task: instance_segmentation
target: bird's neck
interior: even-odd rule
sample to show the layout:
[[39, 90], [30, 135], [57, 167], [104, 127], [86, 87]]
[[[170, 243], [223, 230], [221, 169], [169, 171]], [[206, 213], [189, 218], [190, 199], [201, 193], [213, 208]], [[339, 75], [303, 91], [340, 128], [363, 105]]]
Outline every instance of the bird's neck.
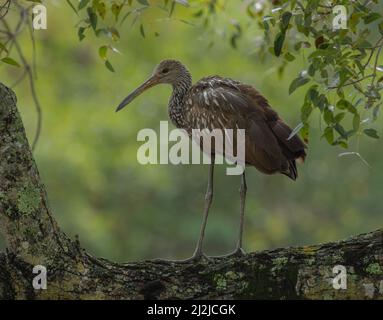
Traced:
[[173, 91], [169, 103], [169, 114], [170, 118], [174, 124], [178, 127], [184, 127], [185, 121], [186, 107], [185, 101], [190, 89], [192, 86], [192, 79], [190, 73], [186, 70], [184, 74], [179, 78], [180, 79], [173, 84]]

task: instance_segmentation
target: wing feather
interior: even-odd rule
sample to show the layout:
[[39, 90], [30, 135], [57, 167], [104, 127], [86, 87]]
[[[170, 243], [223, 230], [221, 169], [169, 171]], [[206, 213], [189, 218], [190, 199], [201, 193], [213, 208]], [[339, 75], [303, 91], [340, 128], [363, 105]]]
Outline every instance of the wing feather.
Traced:
[[[253, 165], [262, 172], [267, 173], [280, 172], [295, 180], [297, 176], [297, 171], [295, 159], [304, 159], [306, 155], [305, 150], [305, 145], [297, 135], [288, 140], [292, 130], [278, 115], [271, 107], [266, 99], [253, 87], [234, 80], [214, 76], [201, 79], [192, 89], [189, 94], [190, 103], [189, 108], [189, 123], [196, 128], [200, 128], [201, 121], [207, 129], [234, 129], [238, 128], [246, 130], [246, 163]], [[237, 141], [232, 141], [234, 146]]]

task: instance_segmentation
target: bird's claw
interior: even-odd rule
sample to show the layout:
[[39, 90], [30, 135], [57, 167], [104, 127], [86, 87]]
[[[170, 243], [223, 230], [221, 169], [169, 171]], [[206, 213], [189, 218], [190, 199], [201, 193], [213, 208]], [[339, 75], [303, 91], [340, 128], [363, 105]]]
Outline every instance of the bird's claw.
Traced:
[[161, 259], [156, 259], [152, 260], [153, 262], [160, 263], [168, 263], [185, 264], [197, 262], [206, 261], [211, 261], [211, 259], [203, 253], [202, 252], [200, 253], [194, 253], [192, 257], [185, 259], [181, 260]]
[[238, 247], [236, 250], [228, 254], [217, 256], [212, 257], [212, 258], [216, 258], [218, 259], [222, 258], [237, 257], [242, 257], [246, 255], [246, 253], [243, 249], [242, 247]]
[[246, 255], [246, 253], [242, 247], [238, 247], [232, 254], [232, 256], [237, 256], [241, 257]]

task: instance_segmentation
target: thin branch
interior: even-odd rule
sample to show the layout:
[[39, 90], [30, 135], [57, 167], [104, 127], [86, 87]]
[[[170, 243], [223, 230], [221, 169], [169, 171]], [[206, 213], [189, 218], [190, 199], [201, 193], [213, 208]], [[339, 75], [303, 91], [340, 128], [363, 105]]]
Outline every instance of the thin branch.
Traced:
[[372, 168], [370, 164], [363, 158], [359, 152], [346, 152], [338, 154], [339, 157], [350, 156], [350, 155], [357, 156], [367, 167]]
[[32, 69], [34, 76], [34, 77], [37, 81], [37, 76], [36, 59], [37, 56], [36, 51], [36, 45], [34, 33], [34, 29], [32, 27], [32, 22], [28, 17], [28, 28], [30, 37], [32, 44]]
[[337, 86], [331, 86], [326, 89], [336, 89], [347, 86], [352, 85], [353, 85], [362, 81], [368, 78], [373, 77], [372, 73], [371, 75], [366, 76], [360, 79], [354, 80], [356, 81], [349, 82], [349, 83]]
[[26, 72], [25, 68], [22, 74], [11, 86], [12, 89], [16, 87], [25, 77], [27, 74], [27, 70]]
[[332, 10], [334, 7], [334, 5], [328, 6], [319, 4], [318, 7]]
[[10, 6], [11, 0], [7, 0], [1, 7], [0, 5], [0, 18], [2, 18], [6, 16], [9, 10]]
[[[15, 35], [11, 30], [7, 22], [2, 18], [1, 21], [5, 28], [8, 32], [12, 41], [12, 45], [14, 44], [17, 52], [20, 58], [26, 73], [28, 76], [29, 82], [32, 98], [34, 102], [37, 114], [37, 120], [36, 131], [34, 139], [32, 145], [32, 150], [35, 150], [38, 141], [41, 133], [42, 123], [42, 110], [41, 105], [39, 101], [35, 86], [35, 84], [32, 70], [30, 65], [25, 57], [23, 52], [19, 44]], [[25, 14], [22, 10], [21, 14], [22, 16]]]
[[[367, 67], [371, 60], [374, 54], [376, 48], [381, 48], [383, 45], [379, 43], [383, 40], [383, 36], [379, 38], [374, 47], [372, 47], [372, 49], [370, 53], [369, 57], [367, 61], [363, 66], [363, 70]], [[362, 73], [361, 71], [360, 73]]]
[[383, 47], [380, 47], [378, 50], [377, 54], [376, 55], [373, 69], [373, 73], [371, 83], [372, 87], [374, 84], [374, 82], [376, 78], [377, 74], [377, 67], [379, 60], [380, 55], [383, 48]]
[[[371, 49], [370, 55], [367, 61], [363, 66], [363, 70], [367, 67], [371, 60], [375, 51], [375, 49], [373, 49], [372, 51]], [[359, 72], [362, 73], [362, 71]]]

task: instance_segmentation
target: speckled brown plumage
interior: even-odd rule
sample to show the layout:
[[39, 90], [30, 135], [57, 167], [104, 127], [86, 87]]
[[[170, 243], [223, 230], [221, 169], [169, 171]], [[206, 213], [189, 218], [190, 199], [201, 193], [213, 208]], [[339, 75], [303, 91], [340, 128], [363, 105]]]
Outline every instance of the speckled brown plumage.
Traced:
[[[305, 145], [297, 135], [288, 140], [292, 130], [278, 115], [271, 107], [266, 99], [252, 86], [231, 79], [218, 76], [209, 76], [202, 79], [192, 86], [188, 87], [184, 84], [181, 89], [175, 87], [169, 105], [169, 115], [175, 125], [188, 131], [192, 129], [245, 129], [246, 135], [245, 146], [246, 164], [254, 166], [260, 171], [266, 174], [271, 174], [279, 172], [286, 175], [295, 181], [297, 174], [296, 159], [304, 161], [306, 155], [305, 150]], [[236, 143], [234, 134], [234, 144]]]

